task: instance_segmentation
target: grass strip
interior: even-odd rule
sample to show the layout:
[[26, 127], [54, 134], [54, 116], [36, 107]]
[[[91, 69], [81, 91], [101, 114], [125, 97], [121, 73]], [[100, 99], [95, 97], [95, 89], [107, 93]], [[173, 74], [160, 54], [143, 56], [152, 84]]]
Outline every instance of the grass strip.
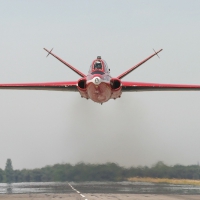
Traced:
[[184, 179], [174, 179], [162, 178], [158, 178], [142, 177], [144, 178], [140, 177], [130, 177], [132, 178], [128, 178], [127, 180], [133, 182], [144, 182], [159, 183], [173, 184], [180, 185], [200, 185], [200, 180], [196, 180]]

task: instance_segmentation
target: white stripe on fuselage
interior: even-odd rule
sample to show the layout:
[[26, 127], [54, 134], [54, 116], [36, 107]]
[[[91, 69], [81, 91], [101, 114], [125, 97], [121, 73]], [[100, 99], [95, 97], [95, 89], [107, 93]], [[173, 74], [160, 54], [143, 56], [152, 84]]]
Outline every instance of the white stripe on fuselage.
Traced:
[[102, 79], [99, 77], [97, 76], [92, 79], [87, 81], [87, 85], [89, 83], [94, 83], [92, 84], [98, 85], [103, 82], [104, 83], [110, 83], [110, 81]]

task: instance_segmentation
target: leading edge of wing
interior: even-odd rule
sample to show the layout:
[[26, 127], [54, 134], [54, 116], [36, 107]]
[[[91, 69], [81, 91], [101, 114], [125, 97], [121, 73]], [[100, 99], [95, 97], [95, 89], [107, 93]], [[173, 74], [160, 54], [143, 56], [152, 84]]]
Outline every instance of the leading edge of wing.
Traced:
[[121, 82], [122, 86], [122, 91], [125, 92], [131, 92], [148, 91], [185, 91], [192, 90], [190, 91], [200, 90], [200, 85], [196, 85], [178, 84], [171, 84], [153, 83], [137, 82], [133, 82], [123, 81]]
[[77, 86], [77, 81], [69, 81], [67, 82], [53, 82], [35, 83], [16, 83], [0, 84], [0, 89], [7, 89], [24, 90], [43, 90], [60, 91], [78, 91]]

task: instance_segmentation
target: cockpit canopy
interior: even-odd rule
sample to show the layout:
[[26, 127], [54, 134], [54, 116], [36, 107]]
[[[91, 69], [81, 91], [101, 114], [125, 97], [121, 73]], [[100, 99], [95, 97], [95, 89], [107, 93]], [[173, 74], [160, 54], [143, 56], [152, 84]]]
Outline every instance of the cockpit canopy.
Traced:
[[104, 60], [101, 59], [101, 56], [97, 56], [97, 59], [93, 61], [90, 67], [89, 73], [94, 74], [102, 74], [109, 73], [109, 70], [107, 64]]
[[96, 61], [94, 64], [94, 70], [98, 69], [96, 70], [102, 70], [102, 65], [100, 61]]

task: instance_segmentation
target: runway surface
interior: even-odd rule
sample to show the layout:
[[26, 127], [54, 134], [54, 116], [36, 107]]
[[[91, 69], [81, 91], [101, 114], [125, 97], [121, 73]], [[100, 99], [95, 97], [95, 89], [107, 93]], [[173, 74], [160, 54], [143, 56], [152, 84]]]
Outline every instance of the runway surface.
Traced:
[[[87, 199], [90, 200], [117, 200], [115, 199], [120, 200], [199, 200], [200, 198], [200, 196], [198, 195], [155, 195], [149, 194], [151, 195], [137, 194], [85, 194]], [[0, 195], [0, 199], [5, 200], [3, 199], [12, 200], [51, 200], [49, 199], [58, 200], [84, 200], [84, 198], [79, 196], [79, 195], [74, 193], [70, 193], [68, 194], [2, 194]]]
[[99, 199], [104, 200], [108, 199], [111, 200], [115, 199], [122, 200], [186, 200], [195, 200], [200, 199], [200, 186], [182, 185], [158, 184], [147, 183], [131, 182], [83, 182], [79, 183], [73, 182], [66, 183], [68, 182], [58, 183], [53, 182], [51, 183], [26, 183], [4, 184], [0, 184], [0, 199], [16, 200], [20, 199], [29, 200], [57, 199], [80, 200], [95, 200]]

